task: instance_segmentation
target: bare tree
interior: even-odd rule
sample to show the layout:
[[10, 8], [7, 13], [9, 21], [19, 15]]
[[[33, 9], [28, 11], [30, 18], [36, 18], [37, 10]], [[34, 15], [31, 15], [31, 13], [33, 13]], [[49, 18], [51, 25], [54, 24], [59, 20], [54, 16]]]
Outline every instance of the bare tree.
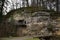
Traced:
[[7, 0], [5, 0], [3, 8], [3, 16], [6, 12], [7, 14], [7, 6], [9, 6], [10, 2]]
[[5, 0], [0, 0], [0, 24], [2, 20], [2, 12]]
[[22, 0], [22, 6], [25, 7], [25, 0]]
[[57, 13], [58, 13], [59, 8], [58, 4], [59, 6], [58, 1], [60, 0], [56, 0], [56, 5]]
[[27, 7], [29, 7], [29, 5], [28, 0], [26, 0], [27, 4]]
[[14, 4], [13, 0], [11, 0], [12, 4], [12, 8], [10, 9], [14, 9]]

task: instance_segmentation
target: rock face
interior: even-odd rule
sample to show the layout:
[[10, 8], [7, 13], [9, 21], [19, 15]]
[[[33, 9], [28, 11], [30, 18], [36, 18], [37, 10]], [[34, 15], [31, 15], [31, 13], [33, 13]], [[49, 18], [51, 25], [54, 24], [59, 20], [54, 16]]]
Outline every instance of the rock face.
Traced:
[[[50, 28], [50, 26], [52, 27], [51, 25], [48, 24], [52, 24], [53, 26], [58, 26], [59, 27], [59, 24], [56, 25], [56, 24], [54, 20], [52, 21], [50, 20], [50, 14], [48, 12], [41, 12], [41, 11], [38, 11], [38, 12], [33, 12], [32, 14], [31, 12], [21, 12], [19, 10], [16, 10], [16, 11], [12, 12], [9, 13], [9, 14], [12, 14], [6, 19], [5, 24], [6, 27], [4, 29], [7, 29], [5, 30], [6, 32], [5, 32], [6, 34], [3, 34], [8, 36], [19, 36], [20, 38], [21, 36], [33, 36], [33, 37], [40, 37], [40, 36], [51, 36], [52, 35], [52, 32], [51, 31], [50, 32], [48, 28]], [[56, 29], [54, 28], [54, 32]], [[3, 26], [3, 25], [2, 25]], [[52, 29], [53, 29], [53, 28]], [[51, 29], [50, 29], [51, 30]]]
[[55, 33], [55, 35], [58, 35], [59, 37], [60, 33], [60, 17], [59, 17], [53, 21], [56, 21], [52, 23], [55, 23], [52, 25], [56, 27], [54, 27]]
[[[38, 11], [40, 12], [29, 13], [21, 12], [21, 14], [18, 13], [18, 15], [15, 11], [16, 14], [13, 14], [12, 19], [11, 17], [10, 23], [14, 22], [13, 23], [13, 25], [17, 26], [16, 27], [17, 32], [16, 30], [17, 33], [17, 36], [31, 36], [35, 37], [36, 36], [48, 36], [52, 34], [50, 33], [49, 32], [47, 28], [49, 24], [50, 18], [49, 16], [50, 14], [46, 12], [42, 12]], [[30, 15], [29, 16], [29, 14], [30, 14]], [[12, 22], [12, 20], [13, 20], [13, 21]], [[24, 26], [23, 27], [23, 25], [24, 25]]]

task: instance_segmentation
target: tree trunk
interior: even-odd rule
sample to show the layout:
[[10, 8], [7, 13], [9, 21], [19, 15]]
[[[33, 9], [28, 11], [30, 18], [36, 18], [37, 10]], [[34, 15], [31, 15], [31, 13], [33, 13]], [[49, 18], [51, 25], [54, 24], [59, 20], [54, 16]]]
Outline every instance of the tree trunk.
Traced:
[[28, 0], [26, 0], [27, 4], [27, 7], [29, 7], [29, 3]]
[[2, 16], [3, 18], [2, 14], [4, 3], [5, 0], [0, 0], [0, 24], [2, 21]]

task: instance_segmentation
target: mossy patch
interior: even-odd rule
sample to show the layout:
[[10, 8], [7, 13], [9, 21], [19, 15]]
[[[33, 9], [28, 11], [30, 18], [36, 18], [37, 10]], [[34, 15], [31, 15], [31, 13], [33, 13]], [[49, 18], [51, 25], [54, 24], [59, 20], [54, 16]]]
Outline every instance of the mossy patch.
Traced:
[[41, 40], [38, 38], [26, 38], [28, 39], [24, 39], [27, 40]]

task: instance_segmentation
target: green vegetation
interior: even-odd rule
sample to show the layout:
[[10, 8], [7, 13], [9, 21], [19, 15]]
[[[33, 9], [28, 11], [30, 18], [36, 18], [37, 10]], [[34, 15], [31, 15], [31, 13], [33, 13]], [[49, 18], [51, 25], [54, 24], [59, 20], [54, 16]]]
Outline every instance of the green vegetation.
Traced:
[[28, 38], [25, 40], [41, 40], [38, 38]]

